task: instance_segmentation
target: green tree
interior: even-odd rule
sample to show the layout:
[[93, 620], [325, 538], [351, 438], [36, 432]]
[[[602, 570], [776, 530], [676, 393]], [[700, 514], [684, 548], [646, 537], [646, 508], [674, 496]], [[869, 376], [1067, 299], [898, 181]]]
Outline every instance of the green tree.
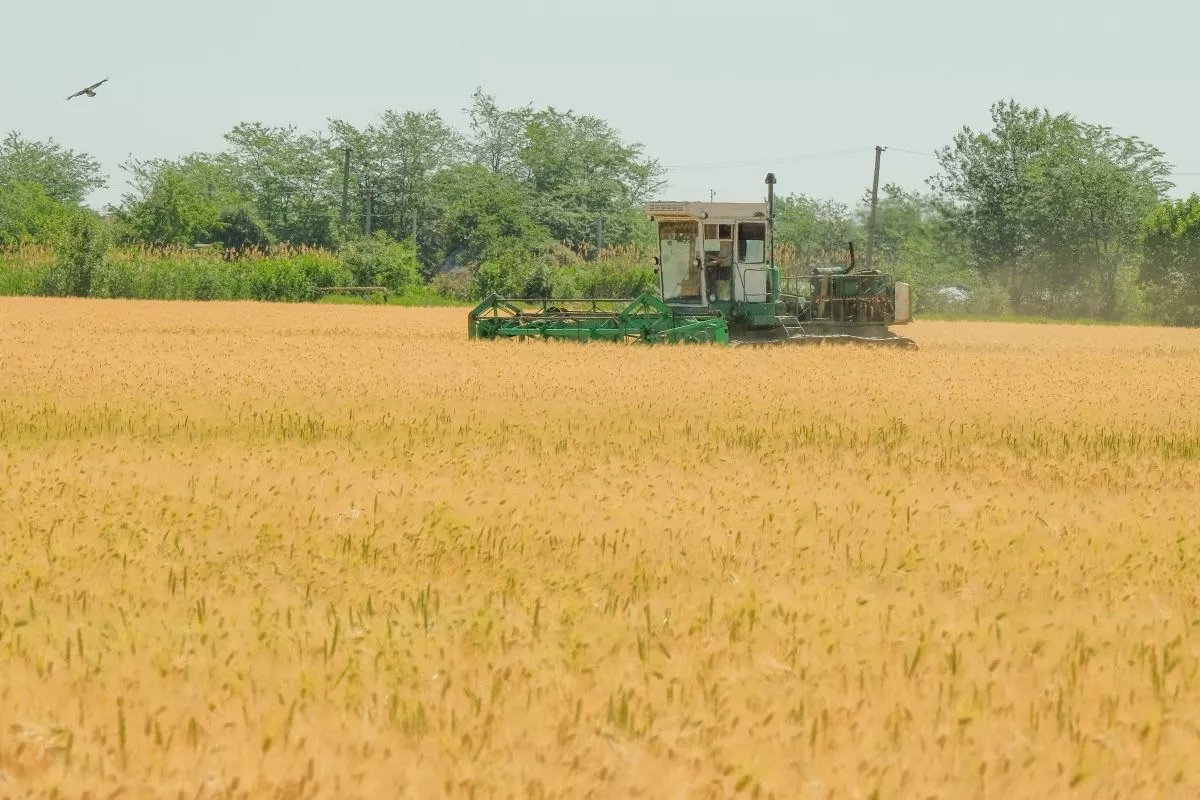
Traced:
[[108, 186], [98, 162], [90, 156], [61, 146], [52, 139], [45, 142], [26, 140], [14, 130], [0, 141], [0, 185], [11, 185], [18, 182], [38, 184], [44, 188], [48, 196], [66, 205], [80, 205], [90, 191]]
[[1145, 224], [1143, 247], [1144, 257], [1138, 279], [1145, 288], [1155, 317], [1167, 324], [1200, 326], [1200, 196], [1193, 193], [1187, 199], [1163, 202], [1152, 212]]
[[52, 197], [43, 185], [21, 180], [0, 184], [0, 246], [13, 246], [25, 243], [49, 243], [73, 213], [72, 208]]
[[985, 134], [965, 128], [937, 155], [942, 171], [931, 180], [949, 220], [970, 244], [974, 265], [984, 277], [996, 278], [1007, 288], [1013, 310], [1057, 314], [1101, 313], [1112, 317], [1118, 313], [1121, 273], [1131, 271], [1141, 221], [1166, 189], [1169, 167], [1158, 150], [1134, 137], [1118, 136], [1107, 128], [1086, 124], [1067, 114], [1054, 115], [1007, 101], [992, 106], [993, 129]]
[[227, 248], [265, 247], [275, 240], [258, 211], [258, 206], [251, 193], [253, 189], [240, 164], [227, 153], [213, 155], [197, 153], [175, 160], [128, 161], [121, 166], [129, 175], [134, 191], [126, 194], [119, 208], [113, 209], [121, 241], [157, 245], [220, 244]]
[[[939, 310], [948, 303], [940, 291], [950, 288], [967, 290], [970, 298], [966, 307], [975, 311], [998, 312], [1004, 308], [995, 304], [995, 293], [972, 265], [969, 247], [948, 222], [935, 198], [892, 184], [887, 184], [881, 188], [877, 206], [874, 254], [875, 267], [913, 286], [918, 310]], [[865, 240], [870, 218], [870, 197], [868, 193], [856, 209], [857, 224]]]
[[377, 231], [372, 238], [363, 237], [345, 244], [341, 252], [341, 262], [350, 272], [356, 285], [376, 285], [383, 286], [394, 292], [401, 292], [417, 284], [421, 278], [415, 245], [412, 241], [398, 242], [390, 238], [385, 231]]
[[645, 156], [643, 145], [625, 143], [617, 131], [600, 118], [547, 108], [529, 116], [521, 157], [526, 181], [533, 193], [531, 213], [557, 240], [575, 245], [597, 241], [602, 218], [605, 243], [630, 243], [638, 233], [642, 204], [664, 185], [664, 170], [656, 160]]
[[441, 170], [465, 162], [466, 152], [463, 136], [446, 124], [437, 112], [399, 112], [390, 110], [383, 113], [378, 121], [361, 129], [341, 120], [333, 120], [330, 124], [333, 137], [352, 150], [351, 180], [354, 187], [356, 218], [360, 226], [366, 215], [366, 204], [369, 198], [373, 230], [385, 230], [397, 240], [410, 236], [415, 222], [419, 231], [429, 225], [432, 218], [432, 183]]
[[783, 257], [783, 267], [798, 274], [809, 274], [815, 266], [827, 265], [831, 262], [842, 263], [850, 241], [855, 240], [860, 230], [852, 216], [848, 205], [837, 201], [819, 199], [800, 194], [791, 194], [776, 199], [775, 216], [775, 236], [777, 249]]
[[497, 103], [494, 97], [486, 94], [479, 87], [473, 95], [471, 107], [463, 110], [469, 115], [471, 136], [467, 144], [467, 150], [473, 162], [495, 173], [519, 180], [528, 180], [528, 170], [521, 158], [528, 141], [528, 129], [534, 117], [534, 111], [531, 105], [515, 109], [503, 109]]
[[170, 163], [154, 166], [154, 173], [145, 196], [139, 199], [130, 198], [117, 214], [122, 239], [157, 246], [180, 245], [190, 246], [200, 241], [211, 241], [221, 227], [220, 205], [184, 166]]
[[252, 204], [254, 217], [263, 222], [273, 238], [295, 244], [329, 246], [335, 242], [335, 229], [340, 211], [342, 157], [329, 136], [321, 133], [301, 133], [293, 126], [269, 127], [256, 122], [239, 124], [224, 136], [231, 149], [216, 163], [231, 174], [238, 196]]
[[106, 266], [110, 239], [109, 232], [101, 219], [93, 212], [81, 209], [73, 212], [60, 231], [54, 243], [55, 253], [55, 264], [43, 275], [40, 290], [42, 295], [86, 297], [92, 295], [94, 276]]
[[431, 187], [432, 205], [435, 221], [431, 233], [431, 260], [438, 265], [464, 265], [479, 262], [488, 252], [523, 250], [531, 253], [543, 250], [554, 242], [549, 230], [535, 222], [529, 211], [532, 193], [527, 186], [502, 173], [490, 171], [481, 165], [470, 164], [458, 166], [444, 170], [435, 177]]

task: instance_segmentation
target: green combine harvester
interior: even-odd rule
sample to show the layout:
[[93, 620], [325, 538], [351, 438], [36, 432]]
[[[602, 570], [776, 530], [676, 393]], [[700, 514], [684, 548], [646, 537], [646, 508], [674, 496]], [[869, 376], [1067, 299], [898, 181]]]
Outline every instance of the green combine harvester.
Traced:
[[508, 299], [491, 295], [469, 313], [469, 338], [563, 339], [653, 343], [712, 343], [740, 345], [859, 343], [914, 347], [916, 343], [889, 330], [891, 326], [911, 322], [909, 286], [874, 270], [858, 270], [851, 245], [849, 265], [817, 268], [809, 275], [783, 276], [773, 260], [774, 174], [767, 175], [768, 203], [651, 202], [645, 206], [658, 231], [659, 253], [655, 260], [661, 292], [623, 299]]

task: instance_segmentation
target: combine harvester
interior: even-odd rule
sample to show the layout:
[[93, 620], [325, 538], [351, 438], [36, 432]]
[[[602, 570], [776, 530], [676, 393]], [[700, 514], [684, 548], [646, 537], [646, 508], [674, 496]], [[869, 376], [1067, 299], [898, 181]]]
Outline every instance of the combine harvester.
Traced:
[[767, 175], [768, 203], [651, 202], [645, 208], [658, 229], [659, 250], [655, 263], [660, 283], [660, 295], [644, 294], [636, 298], [571, 300], [487, 298], [469, 313], [469, 338], [565, 339], [655, 343], [714, 343], [740, 345], [859, 343], [916, 348], [914, 341], [891, 332], [890, 326], [911, 322], [909, 286], [875, 270], [857, 270], [852, 247], [849, 265], [816, 269], [809, 275], [782, 277], [773, 259], [774, 174]]

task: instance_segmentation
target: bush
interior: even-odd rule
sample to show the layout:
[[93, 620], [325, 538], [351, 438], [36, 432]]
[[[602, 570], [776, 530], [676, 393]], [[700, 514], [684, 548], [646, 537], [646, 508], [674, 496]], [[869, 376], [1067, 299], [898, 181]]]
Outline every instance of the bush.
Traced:
[[631, 259], [612, 259], [595, 262], [561, 267], [555, 271], [556, 296], [565, 297], [633, 298], [645, 293], [657, 293], [659, 286], [656, 271]]
[[391, 239], [385, 231], [378, 231], [374, 237], [354, 240], [345, 245], [340, 253], [341, 263], [350, 274], [354, 283], [361, 286], [374, 285], [384, 286], [393, 292], [401, 293], [420, 282], [420, 265], [415, 244], [408, 240], [400, 242]]
[[470, 284], [472, 298], [482, 298], [494, 294], [504, 297], [516, 298], [544, 296], [539, 293], [529, 294], [529, 290], [549, 289], [549, 269], [547, 265], [537, 263], [532, 253], [518, 246], [499, 245], [493, 247], [480, 263], [471, 270]]
[[341, 264], [313, 256], [301, 256], [293, 259], [268, 258], [257, 261], [249, 274], [250, 298], [256, 300], [298, 302], [318, 299], [317, 287], [326, 288], [346, 284], [350, 274]]
[[467, 301], [470, 297], [470, 273], [465, 270], [456, 270], [436, 274], [430, 284], [430, 288], [436, 293], [444, 298], [459, 301]]
[[55, 258], [53, 266], [42, 276], [38, 292], [43, 295], [85, 297], [91, 295], [95, 272], [105, 270], [109, 243], [108, 232], [100, 220], [93, 214], [81, 211], [73, 216], [63, 227], [55, 244]]

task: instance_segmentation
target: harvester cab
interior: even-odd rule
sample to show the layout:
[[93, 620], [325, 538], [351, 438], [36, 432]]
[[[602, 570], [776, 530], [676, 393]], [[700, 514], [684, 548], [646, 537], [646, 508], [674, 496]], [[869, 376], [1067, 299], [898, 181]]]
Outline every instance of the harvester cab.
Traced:
[[654, 259], [659, 281], [658, 295], [646, 294], [634, 299], [518, 300], [490, 296], [470, 313], [468, 324], [471, 338], [556, 338], [659, 342], [713, 342], [725, 344], [800, 344], [856, 342], [914, 347], [914, 342], [891, 331], [890, 326], [911, 321], [908, 286], [874, 270], [859, 270], [852, 256], [848, 265], [818, 268], [805, 275], [782, 275], [773, 257], [774, 174], [768, 174], [766, 203], [652, 202], [644, 207], [657, 229], [658, 252]]
[[657, 227], [659, 255], [655, 258], [660, 278], [660, 294], [665, 303], [683, 312], [707, 310], [720, 312], [726, 319], [750, 322], [758, 316], [767, 327], [776, 324], [775, 303], [778, 293], [778, 275], [768, 259], [768, 210], [766, 204], [743, 203], [655, 202], [645, 207]]

